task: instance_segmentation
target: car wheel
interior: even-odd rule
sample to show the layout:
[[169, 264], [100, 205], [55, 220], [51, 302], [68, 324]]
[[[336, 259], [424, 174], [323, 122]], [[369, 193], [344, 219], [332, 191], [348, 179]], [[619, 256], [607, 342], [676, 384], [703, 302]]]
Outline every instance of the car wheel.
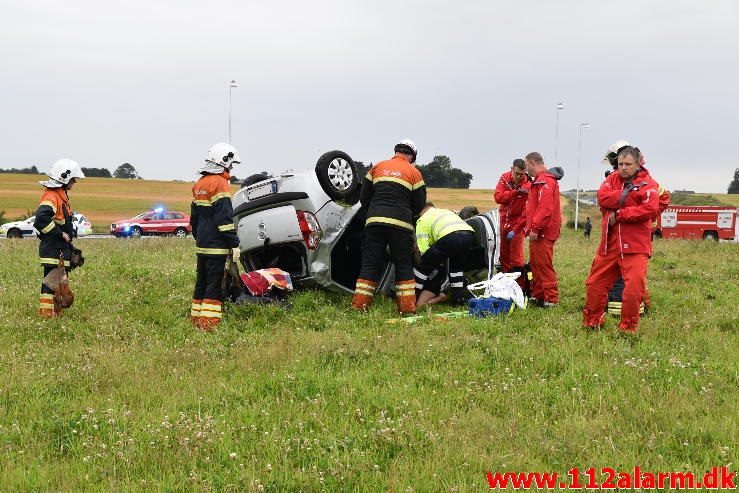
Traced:
[[329, 197], [335, 200], [342, 200], [352, 204], [357, 202], [358, 198], [356, 191], [360, 186], [359, 178], [353, 161], [349, 155], [341, 151], [336, 150], [325, 153], [318, 159], [315, 170], [318, 179], [323, 189]]
[[142, 230], [140, 227], [136, 226], [134, 226], [131, 230], [131, 237], [136, 238], [140, 238], [142, 235]]
[[174, 236], [178, 237], [183, 238], [187, 236], [187, 232], [185, 228], [179, 227], [181, 228], [177, 228], [174, 232]]
[[717, 241], [718, 239], [717, 233], [713, 231], [708, 231], [704, 233], [703, 238], [705, 240]]
[[22, 234], [20, 230], [16, 228], [11, 228], [7, 233], [7, 238], [22, 238]]

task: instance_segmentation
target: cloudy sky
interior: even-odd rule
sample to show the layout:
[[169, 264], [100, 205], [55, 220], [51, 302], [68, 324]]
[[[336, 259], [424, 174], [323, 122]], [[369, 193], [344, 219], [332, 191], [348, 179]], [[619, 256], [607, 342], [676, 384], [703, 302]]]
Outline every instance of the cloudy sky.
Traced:
[[115, 167], [130, 161], [146, 179], [192, 179], [211, 144], [228, 139], [228, 80], [235, 79], [239, 85], [232, 93], [232, 139], [244, 162], [234, 173], [241, 178], [253, 172], [312, 167], [320, 153], [337, 148], [366, 163], [388, 158], [396, 141], [407, 136], [418, 144], [422, 164], [441, 153], [451, 157], [453, 165], [474, 173], [474, 188], [489, 188], [514, 159], [536, 149], [553, 165], [558, 101], [566, 106], [559, 114], [558, 162], [567, 171], [561, 187], [574, 188], [577, 172], [579, 123], [591, 123], [582, 135], [580, 182], [583, 188], [597, 188], [605, 168], [600, 161], [609, 143], [623, 137], [642, 148], [655, 179], [668, 188], [724, 193], [739, 162], [739, 6], [738, 0], [456, 0], [164, 1], [148, 0], [104, 1], [0, 0], [0, 168], [38, 165], [44, 169], [59, 157], [71, 157], [87, 167]]

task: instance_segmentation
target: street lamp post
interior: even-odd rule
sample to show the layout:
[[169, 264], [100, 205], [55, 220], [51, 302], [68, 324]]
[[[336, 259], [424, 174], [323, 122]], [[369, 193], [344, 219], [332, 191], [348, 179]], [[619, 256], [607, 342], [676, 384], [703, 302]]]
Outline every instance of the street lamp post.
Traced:
[[228, 125], [228, 142], [230, 145], [231, 141], [231, 112], [232, 88], [234, 88], [238, 87], [235, 80], [231, 80], [229, 84], [229, 102]]
[[559, 112], [564, 109], [564, 104], [561, 102], [557, 104], [556, 113], [555, 137], [555, 154], [554, 159], [555, 165], [558, 165], [558, 138]]
[[575, 230], [578, 230], [579, 212], [579, 172], [580, 168], [581, 154], [582, 132], [583, 128], [590, 128], [590, 123], [580, 123], [579, 126], [578, 154], [577, 164], [576, 187], [575, 225]]

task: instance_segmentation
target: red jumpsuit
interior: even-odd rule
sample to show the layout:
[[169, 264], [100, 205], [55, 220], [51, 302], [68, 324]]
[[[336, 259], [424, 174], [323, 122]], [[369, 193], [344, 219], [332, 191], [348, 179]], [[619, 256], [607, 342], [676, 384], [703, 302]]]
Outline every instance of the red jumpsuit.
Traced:
[[[598, 202], [603, 215], [601, 241], [586, 282], [586, 304], [583, 314], [583, 327], [600, 327], [604, 323], [608, 289], [620, 275], [624, 281], [624, 288], [622, 298], [621, 318], [619, 329], [625, 332], [636, 332], [639, 321], [639, 308], [645, 291], [648, 260], [651, 255], [651, 222], [659, 207], [659, 199], [658, 185], [650, 176], [646, 169], [641, 168], [631, 184], [625, 184], [618, 173], [613, 173], [606, 178], [598, 192]], [[609, 225], [609, 218], [615, 214], [616, 223], [612, 226]]]
[[[523, 231], [526, 224], [526, 204], [531, 188], [531, 183], [525, 178], [519, 186], [512, 181], [512, 174], [509, 170], [500, 177], [494, 193], [494, 201], [499, 204], [500, 226], [500, 261], [503, 272], [511, 272], [518, 268], [522, 268], [524, 264], [524, 238]], [[508, 240], [508, 233], [514, 232], [513, 238]]]
[[534, 232], [538, 234], [538, 240], [530, 239], [529, 245], [530, 251], [530, 264], [533, 277], [531, 288], [531, 296], [539, 301], [550, 304], [558, 304], [558, 278], [553, 266], [553, 247], [560, 234], [561, 217], [559, 185], [557, 181], [564, 175], [559, 167], [538, 172], [532, 184], [526, 207], [526, 224], [524, 232], [527, 236]]

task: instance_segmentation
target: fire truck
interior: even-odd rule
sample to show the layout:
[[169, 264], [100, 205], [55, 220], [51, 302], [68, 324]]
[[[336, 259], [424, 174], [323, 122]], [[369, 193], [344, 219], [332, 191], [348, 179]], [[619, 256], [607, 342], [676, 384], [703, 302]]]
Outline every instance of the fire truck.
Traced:
[[657, 219], [657, 225], [653, 233], [656, 238], [671, 238], [719, 240], [739, 240], [739, 224], [737, 220], [739, 209], [725, 206], [684, 206], [676, 205], [666, 208]]

